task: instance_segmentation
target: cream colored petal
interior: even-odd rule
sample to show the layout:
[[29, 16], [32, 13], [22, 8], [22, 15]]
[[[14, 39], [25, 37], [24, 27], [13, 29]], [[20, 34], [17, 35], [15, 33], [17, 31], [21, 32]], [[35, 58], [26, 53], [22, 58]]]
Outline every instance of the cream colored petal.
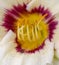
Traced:
[[[15, 56], [16, 52], [14, 49], [12, 49], [6, 54], [5, 55], [0, 62], [0, 65], [11, 65], [13, 59], [16, 55]], [[12, 51], [11, 52], [11, 50], [12, 50]], [[15, 62], [14, 61], [14, 63], [15, 63]]]
[[32, 0], [17, 0], [19, 4], [20, 2], [21, 6], [23, 3], [27, 4]]
[[11, 8], [13, 4], [14, 6], [14, 4], [17, 5], [17, 0], [0, 0], [0, 4], [1, 2], [0, 7], [2, 6], [4, 8]]
[[0, 8], [2, 8], [6, 7], [6, 3], [2, 0], [0, 0]]
[[3, 37], [4, 37], [6, 33], [6, 29], [5, 28], [0, 26], [0, 41], [1, 41]]
[[46, 64], [49, 65], [59, 65], [59, 60], [56, 59], [55, 58], [51, 64]]
[[59, 10], [59, 0], [32, 0], [27, 6], [27, 10], [29, 10], [29, 11], [35, 7], [39, 7], [39, 5], [44, 6], [46, 8], [50, 9], [52, 13], [53, 11], [53, 14], [56, 14]]
[[41, 0], [42, 5], [50, 9], [54, 8], [55, 6], [59, 4], [59, 0], [43, 0], [45, 1]]
[[[11, 50], [11, 52], [7, 53], [7, 55], [5, 55], [4, 59], [2, 61], [1, 65], [37, 65], [38, 64], [38, 65], [46, 65], [47, 63], [51, 63], [52, 62], [53, 56], [54, 55], [54, 51], [53, 52], [54, 44], [49, 41], [49, 40], [46, 40], [46, 42], [45, 42], [46, 45], [45, 46], [44, 49], [42, 49], [41, 51], [38, 51], [32, 54], [30, 53], [30, 54], [27, 54], [27, 53], [20, 53], [20, 52], [16, 52], [14, 50]], [[13, 52], [13, 54], [10, 53]], [[15, 53], [14, 52], [15, 52]]]
[[28, 4], [26, 9], [29, 11], [31, 11], [34, 7], [38, 7], [40, 4], [40, 0], [31, 0], [33, 1], [29, 2], [29, 4]]
[[[5, 55], [11, 49], [15, 47], [15, 44], [13, 44], [13, 41], [12, 41], [15, 38], [14, 33], [11, 30], [6, 34], [6, 36], [0, 41], [0, 61], [2, 60], [2, 58], [4, 58]], [[12, 39], [12, 40], [11, 39]], [[11, 40], [11, 41], [10, 40]]]
[[3, 22], [4, 14], [5, 12], [3, 8], [0, 8], [0, 27], [2, 22]]
[[54, 59], [53, 64], [54, 65], [59, 65], [59, 60]]
[[[4, 11], [3, 7], [0, 7], [0, 41], [6, 33], [6, 29], [5, 28], [1, 26], [3, 22], [4, 15], [5, 11]], [[0, 1], [0, 3], [1, 3], [1, 2]]]
[[56, 42], [55, 43], [55, 54], [56, 58], [58, 58], [59, 60], [59, 41], [58, 41]]
[[26, 4], [32, 0], [0, 0], [0, 7], [7, 8], [12, 8], [13, 5], [16, 5], [21, 4], [21, 6], [24, 2]]
[[[45, 45], [43, 52], [41, 52], [42, 54], [42, 58], [44, 53], [44, 58], [42, 62], [44, 61], [45, 63], [51, 63], [53, 59], [54, 53], [54, 43], [53, 43], [48, 40], [46, 40]], [[45, 61], [46, 61], [47, 62], [45, 62]]]
[[0, 20], [2, 20], [4, 16], [5, 10], [6, 9], [14, 8], [13, 7], [13, 5], [16, 5], [21, 4], [21, 5], [25, 3], [26, 4], [27, 4], [32, 0], [0, 0]]
[[15, 49], [11, 49], [13, 50], [9, 51], [9, 53], [7, 53], [3, 59], [2, 58], [1, 65], [22, 65], [24, 57], [24, 54], [22, 54], [18, 53]]
[[51, 6], [54, 2], [54, 0], [32, 0], [27, 6], [27, 10], [29, 10], [29, 11], [35, 7], [38, 7], [40, 5], [47, 7]]
[[51, 6], [51, 11], [54, 15], [59, 13], [59, 3], [56, 3], [52, 8]]
[[[7, 43], [12, 41], [15, 40], [16, 34], [15, 36], [15, 32], [14, 34], [10, 29], [1, 41], [0, 40], [0, 45], [7, 45]], [[1, 33], [1, 35], [2, 35], [2, 34]]]
[[42, 50], [38, 52], [38, 50], [35, 54], [27, 55], [25, 53], [25, 57], [23, 63], [24, 61], [24, 65], [38, 65], [36, 64], [41, 65], [46, 65], [47, 63], [51, 63], [53, 59], [54, 52], [53, 47], [54, 49], [54, 44], [50, 42], [47, 40], [46, 40], [45, 44], [46, 42], [46, 44], [44, 48], [43, 50], [42, 48]]
[[17, 55], [17, 52], [14, 58], [11, 63], [11, 65], [23, 65], [24, 57], [26, 55], [18, 53]]
[[[16, 46], [11, 42], [10, 44], [10, 42], [6, 45], [0, 45], [0, 63], [1, 61], [7, 53], [8, 52], [13, 48]], [[11, 45], [11, 43], [12, 43], [12, 44]]]
[[54, 44], [55, 42], [55, 55], [58, 59], [59, 57], [59, 14], [56, 14], [56, 18], [58, 22], [58, 24], [54, 32], [55, 33], [53, 39]]

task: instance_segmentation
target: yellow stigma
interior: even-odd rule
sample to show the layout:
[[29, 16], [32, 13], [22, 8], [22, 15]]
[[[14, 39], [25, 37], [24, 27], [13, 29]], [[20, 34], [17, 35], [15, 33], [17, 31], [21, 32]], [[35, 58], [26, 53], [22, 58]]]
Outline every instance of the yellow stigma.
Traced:
[[21, 48], [25, 50], [26, 51], [30, 51], [35, 49], [42, 45], [44, 41], [48, 36], [48, 26], [45, 21], [45, 16], [46, 18], [47, 14], [43, 16], [41, 14], [35, 13], [30, 14], [26, 13], [20, 14], [21, 17], [19, 17], [16, 24], [17, 28], [17, 40], [19, 43], [20, 45], [21, 43]]

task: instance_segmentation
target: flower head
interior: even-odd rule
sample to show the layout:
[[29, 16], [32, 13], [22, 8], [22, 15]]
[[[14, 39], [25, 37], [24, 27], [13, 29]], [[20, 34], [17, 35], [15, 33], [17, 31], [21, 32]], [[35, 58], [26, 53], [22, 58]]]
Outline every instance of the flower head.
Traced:
[[[54, 43], [53, 41], [55, 33], [54, 31], [57, 29], [58, 21], [57, 19], [56, 21], [56, 17], [57, 16], [53, 15], [52, 11], [54, 10], [49, 9], [49, 7], [46, 8], [43, 4], [43, 7], [41, 3], [38, 7], [34, 7], [36, 6], [32, 4], [35, 4], [37, 2], [38, 5], [39, 1], [40, 0], [35, 1], [37, 0], [33, 0], [29, 3], [30, 2], [26, 2], [30, 4], [25, 4], [24, 2], [22, 6], [19, 2], [16, 6], [15, 4], [11, 6], [13, 7], [9, 9], [7, 8], [6, 7], [5, 11], [3, 19], [2, 28], [3, 26], [5, 30], [6, 28], [6, 32], [8, 32], [6, 36], [5, 36], [1, 42], [1, 44], [3, 48], [3, 50], [5, 45], [5, 49], [7, 49], [9, 46], [8, 52], [10, 49], [12, 48], [10, 47], [12, 46], [14, 50], [11, 52], [15, 52], [16, 53], [12, 53], [16, 55], [16, 59], [18, 60], [16, 61], [15, 60], [15, 65], [19, 65], [19, 62], [18, 61], [20, 60], [20, 62], [21, 64], [20, 65], [22, 64], [23, 62], [23, 60], [22, 58], [25, 58], [24, 59], [24, 61], [25, 59], [24, 64], [27, 64], [27, 62], [30, 62], [30, 65], [34, 65], [32, 64], [36, 65], [36, 63], [39, 63], [38, 65], [46, 65], [47, 63], [51, 63], [53, 58], [54, 52]], [[20, 54], [21, 56], [21, 58], [19, 58], [21, 59], [17, 59]], [[6, 44], [3, 43], [9, 43], [9, 44], [11, 43], [11, 46], [10, 45]], [[7, 51], [7, 50], [5, 50], [2, 52], [6, 51], [6, 52], [2, 54], [5, 54]], [[38, 61], [39, 60], [41, 59], [40, 63]], [[2, 63], [2, 65], [4, 61], [3, 59]], [[43, 61], [46, 60], [45, 62]], [[7, 38], [7, 42], [6, 40]], [[1, 57], [3, 57], [2, 55]], [[28, 57], [28, 61], [27, 59]], [[22, 63], [21, 60], [22, 59], [22, 61]], [[14, 59], [13, 60], [14, 62]], [[32, 61], [29, 61], [30, 60]], [[36, 62], [33, 62], [34, 61]]]
[[35, 50], [37, 50], [42, 49], [45, 43], [45, 40], [48, 39], [51, 41], [51, 40], [53, 37], [54, 31], [53, 33], [54, 29], [56, 29], [57, 22], [53, 19], [56, 19], [54, 17], [48, 9], [43, 9], [45, 8], [40, 5], [39, 8], [35, 8], [30, 11], [32, 12], [27, 11], [26, 8], [27, 6], [25, 4], [23, 5], [18, 4], [18, 6], [12, 6], [14, 7], [10, 10], [7, 10], [6, 14], [5, 14], [3, 26], [6, 28], [8, 29], [6, 30], [10, 30], [11, 29], [15, 34], [16, 32], [16, 42], [18, 45], [17, 50], [23, 52], [35, 52]]

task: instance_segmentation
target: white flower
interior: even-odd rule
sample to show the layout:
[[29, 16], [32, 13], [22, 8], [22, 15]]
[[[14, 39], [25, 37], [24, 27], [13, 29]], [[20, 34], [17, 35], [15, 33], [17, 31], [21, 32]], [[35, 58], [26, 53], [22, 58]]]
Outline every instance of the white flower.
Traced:
[[[53, 62], [53, 65], [58, 65], [58, 61], [52, 61], [54, 60], [54, 54], [56, 58], [59, 58], [59, 38], [58, 40], [59, 34], [59, 16], [58, 18], [59, 14], [59, 5], [58, 0], [48, 0], [50, 1], [46, 0], [5, 0], [7, 1], [3, 0], [0, 0], [0, 65], [47, 65], [52, 63]], [[54, 18], [55, 17], [57, 18]]]

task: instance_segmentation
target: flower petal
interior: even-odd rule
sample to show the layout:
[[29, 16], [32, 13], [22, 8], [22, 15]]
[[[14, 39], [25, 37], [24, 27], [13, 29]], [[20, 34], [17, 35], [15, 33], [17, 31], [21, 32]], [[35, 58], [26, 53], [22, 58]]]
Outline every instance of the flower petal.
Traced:
[[46, 39], [46, 43], [47, 43], [45, 47], [43, 47], [45, 48], [40, 51], [35, 53], [36, 54], [26, 55], [25, 53], [24, 64], [25, 65], [29, 65], [27, 64], [32, 65], [37, 65], [35, 64], [42, 65], [46, 65], [47, 63], [51, 63], [53, 58], [54, 52], [53, 54], [54, 51], [53, 50], [54, 44], [50, 42], [47, 40]]
[[5, 0], [7, 1], [3, 0], [0, 0], [0, 7], [7, 8], [11, 8], [13, 4], [14, 6], [14, 4], [17, 5], [18, 3], [22, 5], [23, 4], [25, 3], [26, 4], [30, 2], [32, 0]]
[[59, 13], [59, 4], [55, 4], [54, 7], [51, 8], [51, 10], [54, 15], [58, 13]]
[[53, 65], [59, 65], [59, 60], [54, 59]]
[[4, 11], [3, 7], [0, 7], [0, 41], [6, 33], [6, 29], [3, 27], [2, 26], [4, 15], [5, 11]]
[[20, 4], [22, 5], [23, 3], [27, 4], [32, 0], [17, 0], [19, 3]]
[[57, 0], [32, 0], [27, 6], [27, 10], [29, 10], [29, 11], [33, 9], [34, 7], [38, 7], [40, 5], [45, 6], [45, 7], [50, 9], [54, 14], [58, 12], [59, 10], [59, 6], [58, 8], [59, 2], [58, 4], [59, 1]]
[[15, 39], [15, 34], [10, 30], [5, 36], [0, 43], [0, 45], [5, 45], [6, 42], [6, 45], [9, 41], [10, 42]]
[[58, 21], [58, 25], [55, 31], [53, 32], [55, 33], [53, 39], [54, 44], [55, 42], [55, 55], [58, 59], [59, 57], [59, 23]]
[[9, 8], [13, 5], [18, 3], [17, 2], [16, 0], [9, 0], [11, 1], [7, 0], [6, 1], [4, 0], [0, 0], [1, 5], [0, 6], [1, 7], [5, 8]]
[[0, 8], [0, 26], [3, 21], [4, 13], [5, 13], [4, 9]]
[[[14, 64], [14, 65], [35, 65], [38, 64], [38, 65], [46, 65], [47, 63], [51, 63], [52, 62], [53, 56], [55, 54], [53, 52], [54, 52], [53, 49], [54, 48], [54, 44], [52, 43], [49, 40], [46, 40], [45, 44], [46, 43], [46, 45], [45, 45], [44, 49], [41, 50], [41, 51], [38, 52], [38, 51], [32, 54], [30, 53], [31, 54], [23, 53], [22, 55], [21, 53], [18, 52], [15, 52], [15, 50], [11, 50], [11, 52], [9, 52], [7, 55], [5, 55], [4, 59], [2, 60], [2, 65], [13, 65]], [[13, 52], [13, 54], [10, 53]], [[14, 53], [15, 52], [15, 53]]]
[[[9, 31], [5, 37], [1, 40], [0, 45], [0, 53], [1, 51], [0, 56], [0, 61], [2, 59], [9, 50], [15, 47], [15, 44], [12, 43], [14, 42], [10, 39], [14, 39], [15, 37], [14, 33], [11, 31]], [[11, 41], [10, 42], [10, 40], [11, 40]]]
[[2, 39], [6, 33], [6, 29], [5, 28], [0, 26], [0, 40], [2, 40]]

